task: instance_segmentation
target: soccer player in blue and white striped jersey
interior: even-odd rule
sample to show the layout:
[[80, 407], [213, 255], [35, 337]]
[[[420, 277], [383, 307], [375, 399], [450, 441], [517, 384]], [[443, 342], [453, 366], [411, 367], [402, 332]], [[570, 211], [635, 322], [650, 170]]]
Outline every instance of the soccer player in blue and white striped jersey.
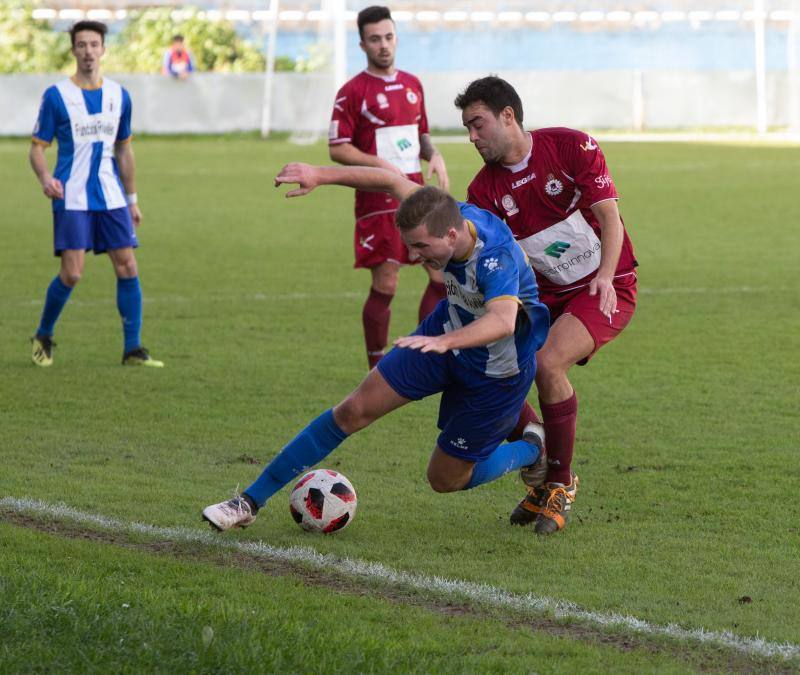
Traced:
[[[117, 83], [100, 77], [100, 61], [105, 52], [106, 25], [93, 21], [81, 21], [71, 27], [72, 52], [76, 59], [76, 73], [48, 88], [43, 95], [29, 156], [31, 164], [46, 197], [52, 200], [54, 227], [54, 254], [60, 257], [60, 271], [48, 288], [40, 324], [33, 339], [32, 360], [38, 366], [52, 366], [53, 333], [56, 321], [83, 272], [86, 251], [92, 248], [95, 254], [108, 252], [117, 278], [117, 306], [122, 319], [124, 339], [123, 364], [162, 367], [163, 363], [152, 358], [141, 343], [142, 295], [134, 249], [139, 244], [134, 229], [142, 221], [135, 190], [135, 167], [131, 144], [131, 100], [128, 92]], [[55, 139], [59, 145], [56, 169], [51, 174], [44, 151]]]
[[536, 372], [535, 352], [544, 344], [549, 328], [549, 311], [539, 300], [535, 277], [527, 258], [505, 223], [489, 212], [456, 200], [438, 187], [422, 187], [402, 176], [377, 167], [317, 167], [291, 163], [276, 177], [276, 185], [295, 182], [301, 186], [288, 192], [287, 197], [304, 195], [320, 185], [333, 184], [390, 193], [401, 201], [395, 221], [411, 258], [443, 272], [447, 295], [411, 335], [394, 340], [395, 348], [382, 358], [353, 393], [311, 422], [272, 459], [255, 482], [238, 497], [205, 507], [202, 517], [220, 531], [250, 525], [259, 509], [283, 486], [328, 455], [349, 436], [408, 402], [441, 392], [438, 425], [440, 431], [428, 464], [427, 479], [437, 493], [475, 488], [516, 469], [525, 468], [533, 485], [542, 485], [546, 471], [541, 425], [529, 424], [518, 441], [504, 442], [515, 428]]

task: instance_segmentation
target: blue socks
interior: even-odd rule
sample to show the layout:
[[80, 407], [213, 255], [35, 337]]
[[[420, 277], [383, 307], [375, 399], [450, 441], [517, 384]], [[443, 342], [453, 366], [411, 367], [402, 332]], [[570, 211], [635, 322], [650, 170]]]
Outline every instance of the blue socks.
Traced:
[[260, 508], [273, 495], [298, 475], [319, 462], [343, 442], [347, 436], [336, 423], [331, 408], [314, 420], [283, 448], [279, 454], [269, 463], [255, 482], [244, 491], [256, 504]]
[[72, 288], [64, 284], [58, 275], [52, 281], [47, 289], [44, 309], [41, 317], [40, 324], [36, 332], [37, 336], [52, 336], [54, 331], [55, 324], [72, 291]]
[[532, 464], [538, 459], [540, 451], [538, 447], [523, 440], [501, 444], [496, 450], [485, 459], [474, 465], [472, 477], [463, 489], [470, 489], [492, 481], [518, 468]]
[[124, 353], [141, 346], [142, 304], [142, 292], [138, 277], [124, 279], [117, 278], [117, 305], [119, 313], [122, 319], [124, 336]]

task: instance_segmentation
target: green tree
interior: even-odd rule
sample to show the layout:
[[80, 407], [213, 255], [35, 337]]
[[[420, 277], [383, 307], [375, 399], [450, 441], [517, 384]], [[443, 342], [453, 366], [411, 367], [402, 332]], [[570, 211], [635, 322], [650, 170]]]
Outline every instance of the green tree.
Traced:
[[69, 36], [65, 33], [55, 32], [48, 21], [33, 19], [34, 4], [29, 0], [3, 0], [0, 4], [0, 73], [36, 73], [61, 71], [70, 64], [71, 60]]
[[167, 7], [131, 12], [126, 25], [110, 46], [104, 65], [107, 72], [159, 72], [164, 52], [171, 42], [172, 35], [180, 33], [184, 36], [186, 44], [193, 56], [198, 71], [242, 72], [263, 70], [265, 66], [264, 56], [256, 46], [238, 36], [232, 24], [223, 20], [210, 20], [201, 12], [195, 9], [183, 10], [179, 19], [175, 21], [172, 16], [174, 10]]

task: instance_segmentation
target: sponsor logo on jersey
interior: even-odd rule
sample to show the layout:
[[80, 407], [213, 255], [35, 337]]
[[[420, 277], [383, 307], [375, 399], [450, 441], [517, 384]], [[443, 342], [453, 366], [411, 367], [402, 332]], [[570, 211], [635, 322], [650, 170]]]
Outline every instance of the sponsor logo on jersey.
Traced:
[[613, 181], [610, 175], [606, 174], [606, 175], [596, 177], [594, 180], [595, 184], [600, 188], [604, 188], [611, 187], [613, 183]]
[[414, 146], [411, 141], [405, 138], [402, 138], [398, 140], [397, 139], [396, 144], [399, 150], [402, 152]]
[[385, 91], [392, 91], [399, 90], [404, 88], [404, 85], [400, 83], [396, 83], [394, 84], [390, 84], [385, 86]]
[[553, 174], [549, 174], [547, 178], [547, 182], [545, 184], [545, 192], [550, 196], [557, 196], [563, 191], [564, 187], [562, 182], [556, 178]]
[[413, 105], [417, 103], [418, 101], [418, 97], [416, 93], [412, 90], [407, 88], [406, 93], [406, 97], [408, 102]]
[[445, 283], [448, 298], [453, 298], [461, 302], [467, 309], [475, 311], [479, 310], [484, 307], [483, 295], [479, 294], [467, 294], [458, 283], [451, 279], [446, 279]]
[[376, 97], [380, 108], [384, 109], [389, 107], [388, 97], [382, 92], [378, 93]]
[[587, 151], [596, 150], [598, 146], [597, 146], [592, 138], [587, 136], [587, 141], [583, 144], [579, 145], [581, 149], [586, 152]]
[[557, 240], [545, 248], [544, 251], [546, 255], [556, 258], [560, 258], [563, 253], [570, 247], [569, 243]]
[[328, 137], [329, 135], [329, 140], [333, 140], [337, 138], [339, 134], [339, 120], [332, 120], [330, 123]]
[[74, 122], [73, 133], [74, 138], [90, 136], [99, 136], [103, 135], [110, 136], [114, 135], [116, 131], [116, 125], [111, 122], [104, 122], [101, 120], [94, 120], [85, 124]]
[[595, 255], [600, 255], [601, 244], [598, 240], [593, 247], [586, 250], [560, 262], [555, 266], [539, 271], [547, 277], [556, 277], [559, 271], [565, 272], [576, 265], [580, 265], [588, 261]]
[[491, 273], [501, 268], [498, 258], [491, 257], [493, 258], [488, 258], [484, 260], [483, 265], [489, 273]]
[[510, 194], [507, 194], [502, 197], [501, 202], [502, 207], [506, 212], [508, 217], [519, 212], [516, 202]]
[[531, 174], [520, 179], [514, 182], [513, 182], [511, 186], [512, 190], [524, 185], [530, 182], [536, 178], [536, 173], [531, 173]]

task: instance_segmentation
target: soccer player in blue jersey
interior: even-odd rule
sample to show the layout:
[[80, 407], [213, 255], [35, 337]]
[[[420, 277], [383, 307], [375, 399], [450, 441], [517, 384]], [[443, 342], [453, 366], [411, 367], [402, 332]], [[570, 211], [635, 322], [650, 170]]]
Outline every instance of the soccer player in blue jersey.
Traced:
[[[122, 364], [162, 367], [163, 363], [152, 358], [141, 343], [142, 295], [134, 249], [139, 244], [133, 227], [140, 224], [142, 216], [137, 203], [134, 159], [131, 147], [131, 101], [128, 92], [114, 81], [100, 77], [100, 61], [105, 51], [104, 39], [107, 29], [103, 23], [81, 20], [70, 29], [72, 52], [76, 60], [76, 74], [46, 89], [43, 96], [29, 154], [31, 165], [41, 184], [45, 196], [52, 200], [54, 224], [54, 254], [60, 257], [60, 271], [48, 287], [41, 320], [32, 342], [32, 361], [39, 366], [52, 366], [54, 325], [83, 272], [86, 250], [93, 249], [95, 254], [108, 252], [117, 278], [117, 306], [122, 319], [124, 339]], [[54, 139], [59, 143], [56, 169], [51, 174], [44, 152]]]
[[535, 279], [527, 258], [506, 225], [494, 215], [469, 204], [456, 202], [449, 194], [433, 186], [423, 188], [403, 176], [382, 169], [362, 167], [317, 167], [291, 163], [276, 177], [276, 184], [297, 183], [301, 186], [286, 193], [290, 197], [308, 193], [318, 185], [337, 184], [364, 190], [391, 192], [401, 202], [395, 221], [411, 257], [444, 272], [447, 295], [411, 335], [394, 340], [395, 348], [379, 361], [355, 391], [311, 422], [266, 466], [259, 478], [238, 497], [205, 508], [202, 517], [218, 530], [247, 526], [270, 497], [306, 469], [318, 463], [347, 438], [403, 404], [442, 392], [438, 423], [440, 431], [426, 473], [431, 487], [439, 493], [473, 488], [521, 467], [528, 467], [529, 480], [542, 484], [546, 471], [540, 425], [530, 425], [520, 440], [503, 443], [515, 426], [535, 374], [535, 353], [545, 341], [549, 326], [549, 311], [540, 303]]

